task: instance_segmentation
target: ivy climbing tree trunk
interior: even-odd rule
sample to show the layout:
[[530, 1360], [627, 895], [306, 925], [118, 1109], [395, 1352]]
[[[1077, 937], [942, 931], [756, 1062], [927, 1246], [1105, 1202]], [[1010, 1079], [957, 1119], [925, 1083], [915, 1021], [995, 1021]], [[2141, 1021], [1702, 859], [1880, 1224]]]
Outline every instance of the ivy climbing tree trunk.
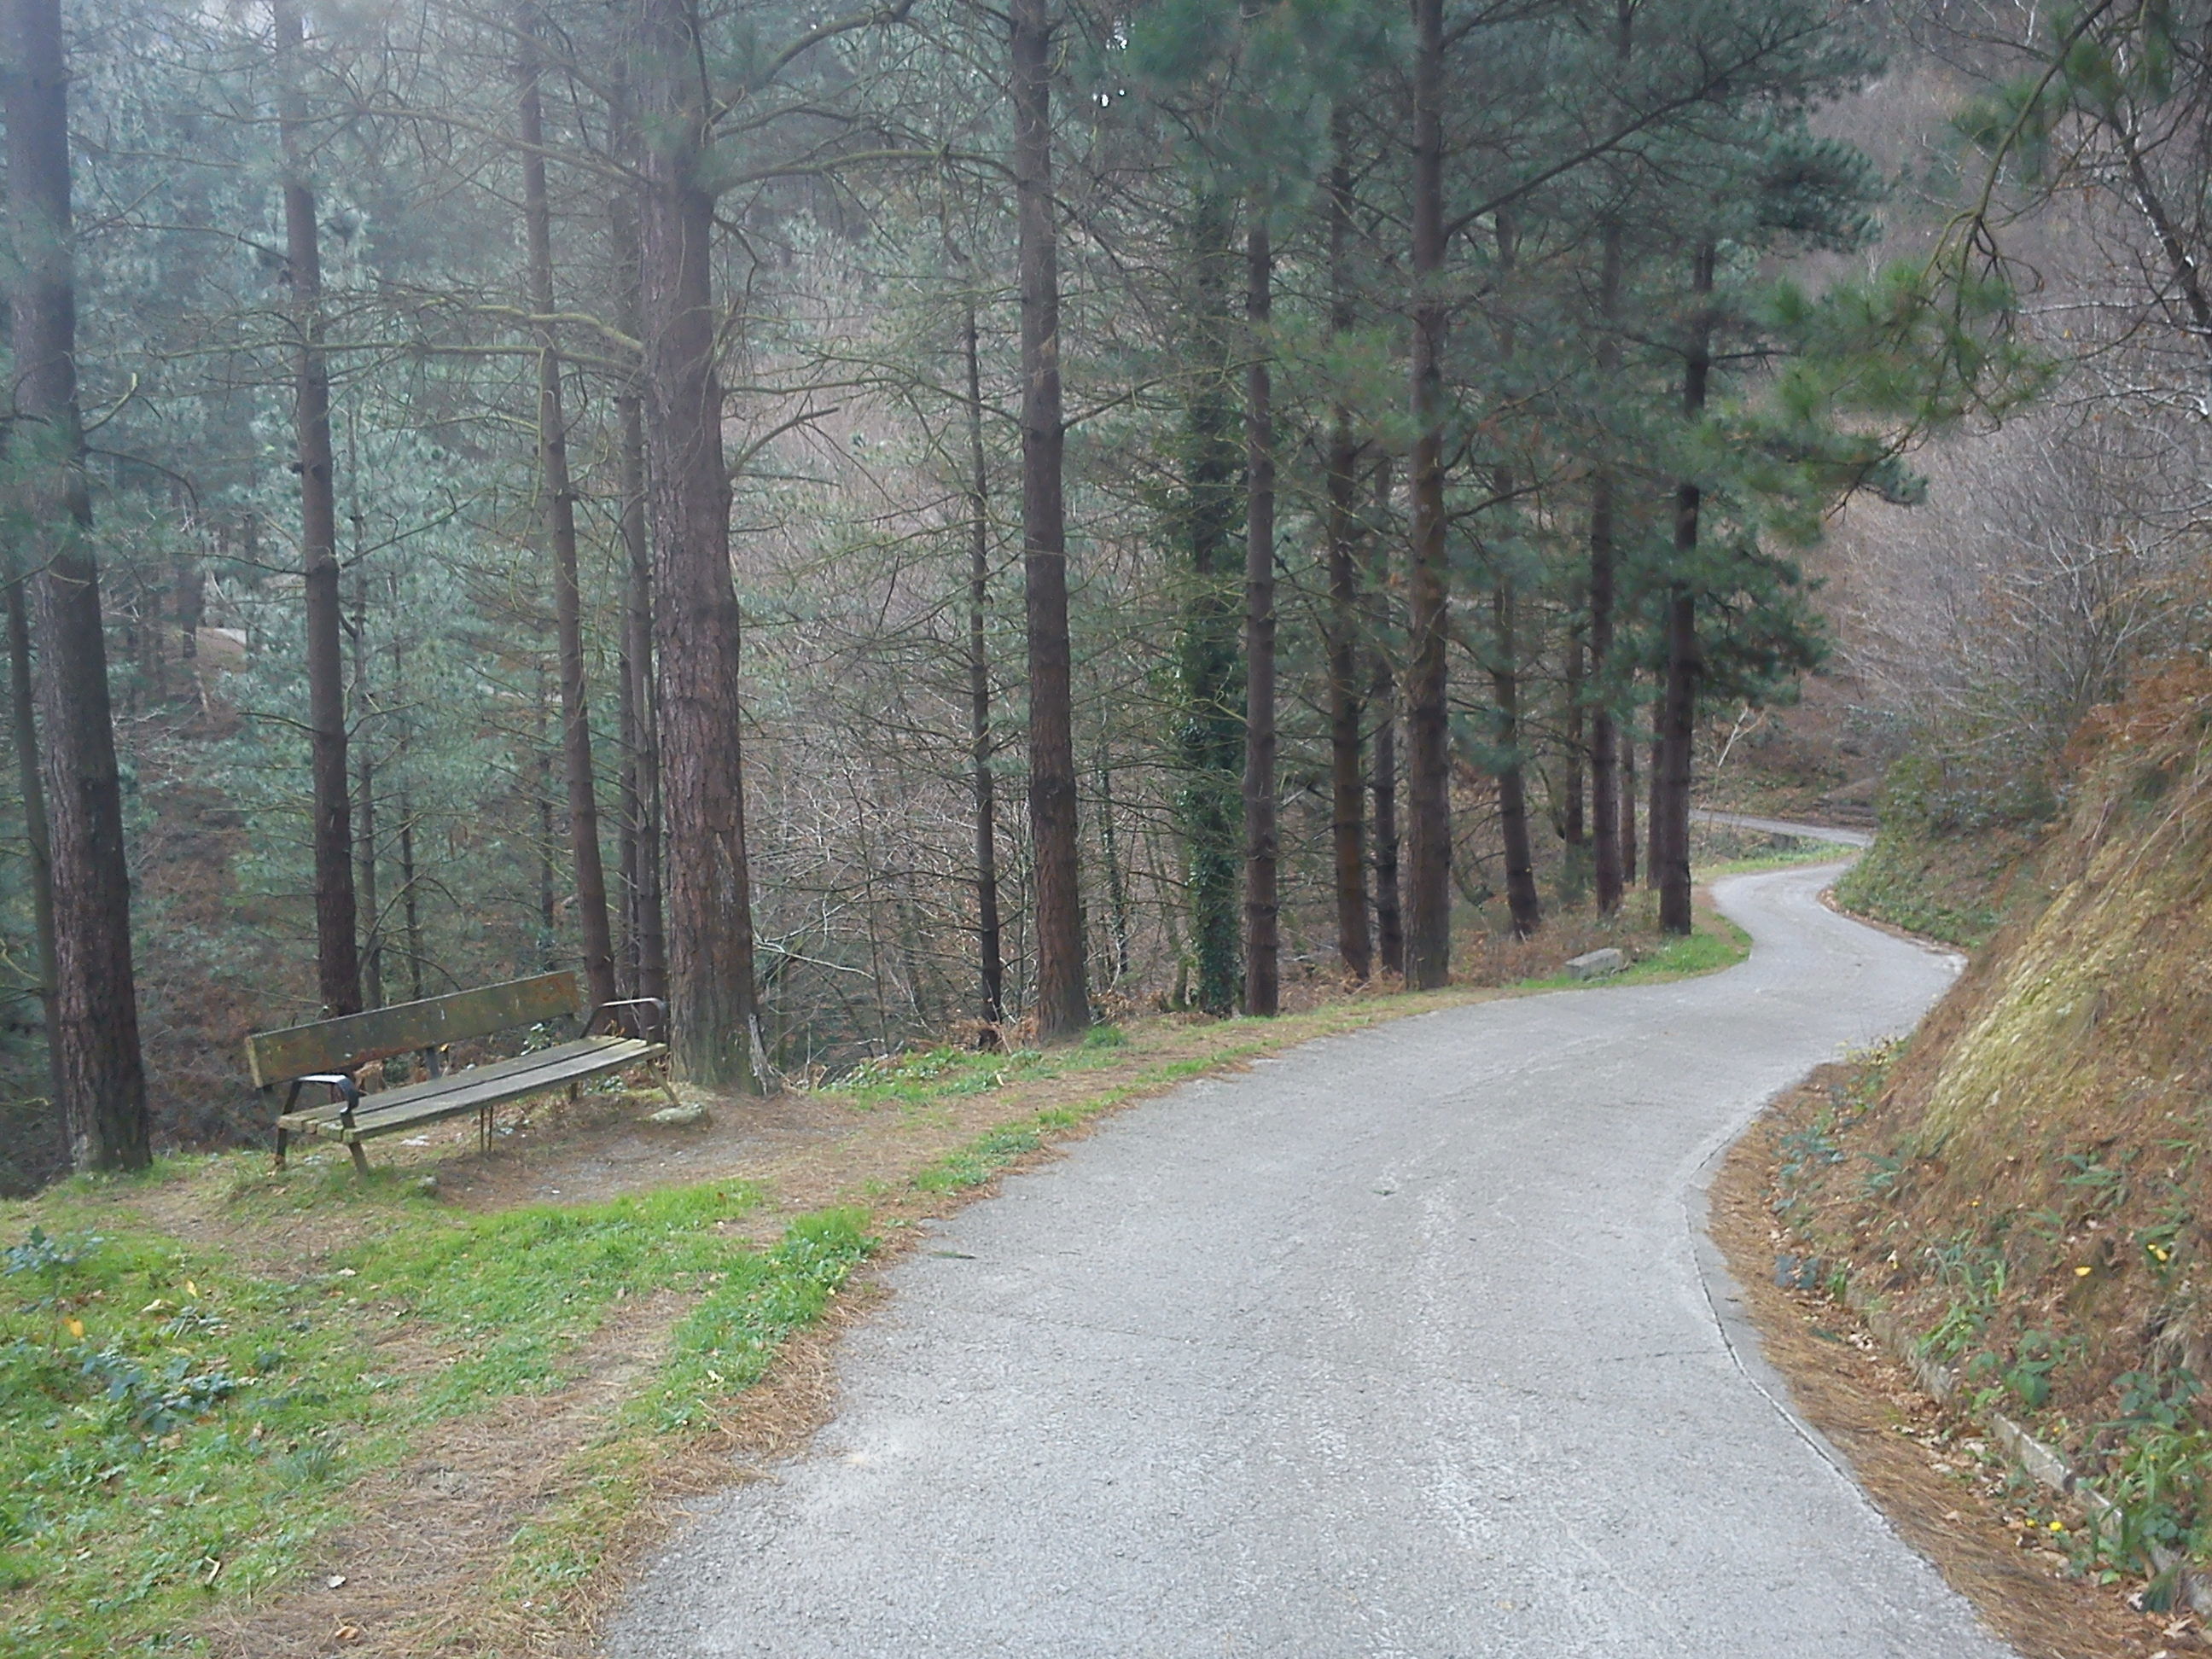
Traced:
[[92, 520], [75, 364], [76, 321], [67, 69], [58, 0], [7, 0], [5, 106], [8, 204], [16, 266], [10, 283], [15, 504], [33, 538], [38, 713], [45, 739], [40, 756], [50, 857], [53, 951], [49, 1063], [73, 1163], [81, 1170], [144, 1168], [150, 1161], [150, 1126], [139, 1042], [120, 782], [113, 740], [98, 573], [89, 534]]
[[553, 562], [557, 652], [568, 833], [586, 991], [593, 1008], [612, 1002], [617, 994], [597, 805], [583, 649], [574, 499], [568, 459], [561, 355], [554, 321], [555, 286], [540, 91], [539, 21], [534, 7], [526, 4], [518, 10], [518, 133], [523, 175], [526, 290], [538, 356], [537, 428], [540, 502]]
[[1246, 737], [1243, 796], [1245, 834], [1245, 1012], [1271, 1018], [1279, 1012], [1279, 889], [1276, 791], [1275, 439], [1270, 361], [1273, 258], [1263, 201], [1255, 199], [1247, 240], [1247, 553], [1245, 574]]
[[313, 790], [313, 845], [319, 991], [325, 1017], [349, 1014], [362, 1008], [349, 765], [328, 368], [325, 346], [317, 203], [307, 173], [307, 119], [302, 84], [305, 40], [300, 13], [293, 0], [271, 0], [278, 67], [278, 125], [283, 166], [283, 196], [295, 362], [295, 469], [300, 480], [301, 537]]
[[1040, 1041], [1064, 1041], [1087, 1029], [1091, 1021], [1080, 899], [1063, 484], [1065, 431], [1060, 362], [1058, 261], [1053, 179], [1049, 0], [1012, 0], [1008, 12], [1014, 117], [1013, 164], [1017, 195], [1021, 340], [1024, 557], [1030, 703], [1030, 810], [1034, 864], [1036, 970], [1034, 1018]]
[[675, 1060], [683, 1075], [701, 1085], [765, 1088], [769, 1073], [758, 1012], [740, 758], [739, 615], [729, 556], [730, 485], [722, 440], [723, 404], [711, 271], [714, 199], [702, 176], [709, 143], [708, 93], [701, 79], [697, 14], [688, 0], [638, 0], [639, 100], [647, 176], [641, 198], [641, 304], [653, 549], [653, 641], [665, 830], [669, 1000]]

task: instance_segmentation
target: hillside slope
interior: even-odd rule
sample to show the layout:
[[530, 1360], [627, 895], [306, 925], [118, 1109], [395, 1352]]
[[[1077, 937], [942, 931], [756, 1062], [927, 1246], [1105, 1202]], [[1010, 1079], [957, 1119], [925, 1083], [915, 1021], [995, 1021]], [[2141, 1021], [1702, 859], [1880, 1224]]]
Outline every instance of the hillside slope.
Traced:
[[1776, 1204], [1783, 1219], [1826, 1264], [1847, 1258], [1983, 1395], [2066, 1447], [2131, 1514], [2125, 1554], [2154, 1540], [2203, 1558], [2212, 1540], [2212, 1403], [2202, 1392], [2212, 1372], [2212, 1164], [2204, 1154], [2212, 1090], [2212, 669], [2194, 662], [2154, 677], [2087, 723], [2075, 746], [2072, 803], [2022, 883], [2008, 921], [1911, 1042], [1857, 1089], [1839, 1088], [1819, 1119], [1790, 1137]]

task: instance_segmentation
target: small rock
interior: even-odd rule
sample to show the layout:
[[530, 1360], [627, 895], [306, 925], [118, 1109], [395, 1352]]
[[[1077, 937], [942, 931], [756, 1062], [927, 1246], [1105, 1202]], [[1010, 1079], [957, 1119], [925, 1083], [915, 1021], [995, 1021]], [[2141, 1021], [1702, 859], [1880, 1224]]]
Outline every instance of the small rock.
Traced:
[[689, 1127], [702, 1124], [708, 1121], [708, 1115], [704, 1106], [692, 1103], [666, 1107], [648, 1115], [647, 1121], [660, 1127]]
[[1590, 951], [1570, 960], [1565, 965], [1569, 976], [1578, 980], [1605, 976], [1620, 972], [1626, 966], [1624, 952], [1617, 948], [1607, 947]]
[[441, 1190], [439, 1177], [434, 1174], [423, 1176], [416, 1184], [417, 1189], [422, 1194], [435, 1197]]

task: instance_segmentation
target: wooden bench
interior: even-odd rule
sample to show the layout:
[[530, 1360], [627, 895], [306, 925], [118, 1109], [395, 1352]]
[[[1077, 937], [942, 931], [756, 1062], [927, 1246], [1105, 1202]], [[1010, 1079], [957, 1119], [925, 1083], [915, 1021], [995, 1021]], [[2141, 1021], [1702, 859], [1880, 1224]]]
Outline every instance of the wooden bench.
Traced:
[[[368, 1170], [362, 1141], [417, 1125], [472, 1112], [477, 1115], [480, 1147], [489, 1147], [496, 1105], [565, 1086], [573, 1100], [581, 1081], [643, 1063], [659, 1067], [662, 1088], [676, 1099], [668, 1080], [665, 1006], [656, 999], [629, 999], [592, 1009], [576, 1039], [510, 1057], [446, 1071], [445, 1051], [453, 1043], [575, 1018], [578, 1007], [577, 977], [571, 972], [556, 972], [251, 1036], [246, 1055], [255, 1085], [266, 1094], [287, 1088], [276, 1122], [275, 1161], [282, 1168], [291, 1133], [313, 1133], [333, 1137], [348, 1146], [356, 1168]], [[411, 1053], [422, 1055], [430, 1076], [398, 1087], [364, 1090], [361, 1074], [380, 1061]], [[298, 1098], [307, 1085], [328, 1089], [328, 1100], [301, 1108]]]

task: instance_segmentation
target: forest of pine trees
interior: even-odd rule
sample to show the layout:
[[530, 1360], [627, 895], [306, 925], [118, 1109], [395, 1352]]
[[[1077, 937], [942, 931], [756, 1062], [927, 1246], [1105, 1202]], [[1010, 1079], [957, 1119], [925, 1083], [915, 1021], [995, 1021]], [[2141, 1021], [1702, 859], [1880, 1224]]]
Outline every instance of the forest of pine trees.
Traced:
[[571, 966], [593, 998], [665, 996], [682, 1075], [703, 1086], [764, 1091], [937, 1034], [1054, 1042], [1129, 1005], [1268, 1015], [1300, 979], [1444, 984], [1477, 937], [1540, 933], [1562, 907], [1611, 915], [1649, 884], [1665, 930], [1691, 928], [1690, 811], [1705, 721], [1785, 696], [1826, 644], [1800, 559], [1848, 498], [1915, 499], [1911, 447], [2032, 386], [1981, 160], [2050, 148], [2070, 61], [2141, 16], [2101, 6], [1960, 145], [1957, 216], [1894, 258], [1881, 245], [1896, 181], [1821, 117], [1884, 73], [1894, 20], [1825, 0], [1174, 0], [785, 3], [785, 0], [5, 0], [9, 409], [5, 429], [11, 768], [0, 875], [11, 1178], [144, 1163], [153, 1144], [211, 1144], [264, 1131], [236, 1058], [245, 1032]]

